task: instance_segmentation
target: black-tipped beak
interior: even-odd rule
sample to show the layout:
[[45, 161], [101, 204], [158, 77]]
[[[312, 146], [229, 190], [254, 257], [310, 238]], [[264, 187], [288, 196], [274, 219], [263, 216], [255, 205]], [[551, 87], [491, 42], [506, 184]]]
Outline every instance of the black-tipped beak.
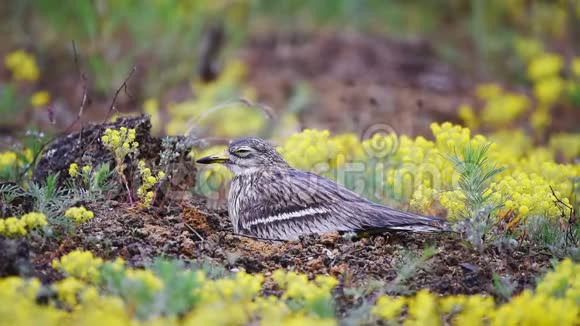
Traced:
[[223, 163], [228, 161], [228, 158], [224, 157], [214, 156], [208, 156], [197, 160], [196, 162], [202, 164], [208, 164], [219, 163]]

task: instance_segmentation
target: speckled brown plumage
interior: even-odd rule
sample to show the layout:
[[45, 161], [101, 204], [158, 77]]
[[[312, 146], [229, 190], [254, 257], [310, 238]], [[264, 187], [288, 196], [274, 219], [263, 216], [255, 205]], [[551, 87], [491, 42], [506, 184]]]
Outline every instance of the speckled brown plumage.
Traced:
[[439, 231], [444, 229], [437, 218], [425, 217], [397, 210], [374, 203], [330, 180], [312, 173], [291, 168], [288, 164], [270, 144], [258, 138], [244, 138], [232, 142], [227, 151], [227, 157], [221, 158], [213, 156], [200, 159], [198, 163], [224, 163], [234, 174], [228, 197], [228, 210], [235, 232], [256, 236], [261, 238], [290, 240], [297, 239], [300, 235], [336, 231], [399, 230], [420, 232], [431, 231]]

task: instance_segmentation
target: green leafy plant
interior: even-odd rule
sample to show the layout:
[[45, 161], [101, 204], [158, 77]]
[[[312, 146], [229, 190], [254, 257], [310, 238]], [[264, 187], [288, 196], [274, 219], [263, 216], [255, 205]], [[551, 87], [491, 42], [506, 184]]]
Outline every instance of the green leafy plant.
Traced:
[[[487, 189], [495, 176], [505, 170], [505, 167], [498, 167], [489, 163], [486, 154], [492, 144], [489, 143], [479, 147], [469, 145], [465, 147], [461, 156], [457, 155], [447, 157], [453, 164], [456, 171], [460, 174], [459, 187], [465, 196], [466, 209], [465, 214], [472, 217], [488, 203], [493, 194]], [[501, 206], [496, 206], [493, 208], [498, 208]]]
[[490, 164], [486, 155], [491, 145], [490, 143], [480, 146], [467, 145], [461, 155], [447, 156], [448, 160], [453, 163], [455, 170], [460, 174], [459, 187], [465, 198], [465, 210], [463, 213], [467, 218], [462, 220], [454, 226], [459, 230], [472, 245], [481, 251], [484, 247], [485, 236], [490, 232], [496, 222], [495, 213], [502, 205], [501, 203], [494, 203], [490, 200], [493, 194], [489, 189], [489, 186], [494, 177], [506, 169], [505, 168]]
[[118, 182], [113, 178], [115, 171], [111, 169], [109, 163], [100, 164], [95, 168], [89, 165], [85, 165], [79, 170], [78, 165], [74, 162], [69, 168], [69, 176], [71, 177], [66, 179], [66, 186], [70, 191], [75, 201], [82, 202], [92, 202], [99, 201], [105, 198], [115, 191]]
[[409, 290], [405, 284], [407, 280], [413, 277], [417, 272], [419, 270], [424, 267], [432, 257], [438, 253], [437, 247], [430, 246], [425, 248], [420, 255], [415, 252], [408, 250], [404, 250], [402, 253], [402, 257], [395, 267], [397, 275], [395, 279], [385, 286], [384, 293], [392, 294], [405, 294], [409, 292]]
[[493, 288], [495, 293], [505, 301], [503, 302], [508, 302], [513, 295], [516, 288], [517, 284], [511, 280], [509, 276], [502, 277], [494, 273], [492, 279]]
[[28, 185], [28, 193], [33, 197], [33, 211], [42, 213], [46, 215], [49, 225], [54, 225], [63, 227], [67, 231], [72, 230], [73, 223], [64, 216], [64, 211], [74, 205], [74, 197], [70, 190], [63, 187], [59, 187], [58, 185], [59, 174], [50, 174], [43, 183], [29, 182]]

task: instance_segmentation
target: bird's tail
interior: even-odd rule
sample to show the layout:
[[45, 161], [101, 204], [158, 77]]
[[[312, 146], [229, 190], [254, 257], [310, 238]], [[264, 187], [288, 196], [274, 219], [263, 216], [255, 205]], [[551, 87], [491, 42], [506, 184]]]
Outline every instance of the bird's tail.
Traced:
[[397, 210], [382, 205], [374, 204], [378, 214], [374, 215], [370, 224], [375, 228], [380, 228], [390, 230], [395, 230], [415, 232], [436, 232], [453, 231], [446, 224], [444, 220], [440, 218], [423, 216]]

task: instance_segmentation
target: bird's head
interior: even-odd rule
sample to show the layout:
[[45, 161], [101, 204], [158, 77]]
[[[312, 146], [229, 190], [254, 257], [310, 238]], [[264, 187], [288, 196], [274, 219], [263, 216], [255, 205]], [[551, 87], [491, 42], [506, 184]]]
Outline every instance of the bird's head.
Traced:
[[201, 158], [197, 160], [197, 163], [206, 164], [219, 163], [223, 164], [231, 170], [235, 175], [252, 173], [257, 170], [275, 167], [288, 167], [287, 163], [276, 150], [273, 146], [266, 141], [258, 138], [241, 138], [230, 143], [228, 148], [223, 156], [214, 155]]

